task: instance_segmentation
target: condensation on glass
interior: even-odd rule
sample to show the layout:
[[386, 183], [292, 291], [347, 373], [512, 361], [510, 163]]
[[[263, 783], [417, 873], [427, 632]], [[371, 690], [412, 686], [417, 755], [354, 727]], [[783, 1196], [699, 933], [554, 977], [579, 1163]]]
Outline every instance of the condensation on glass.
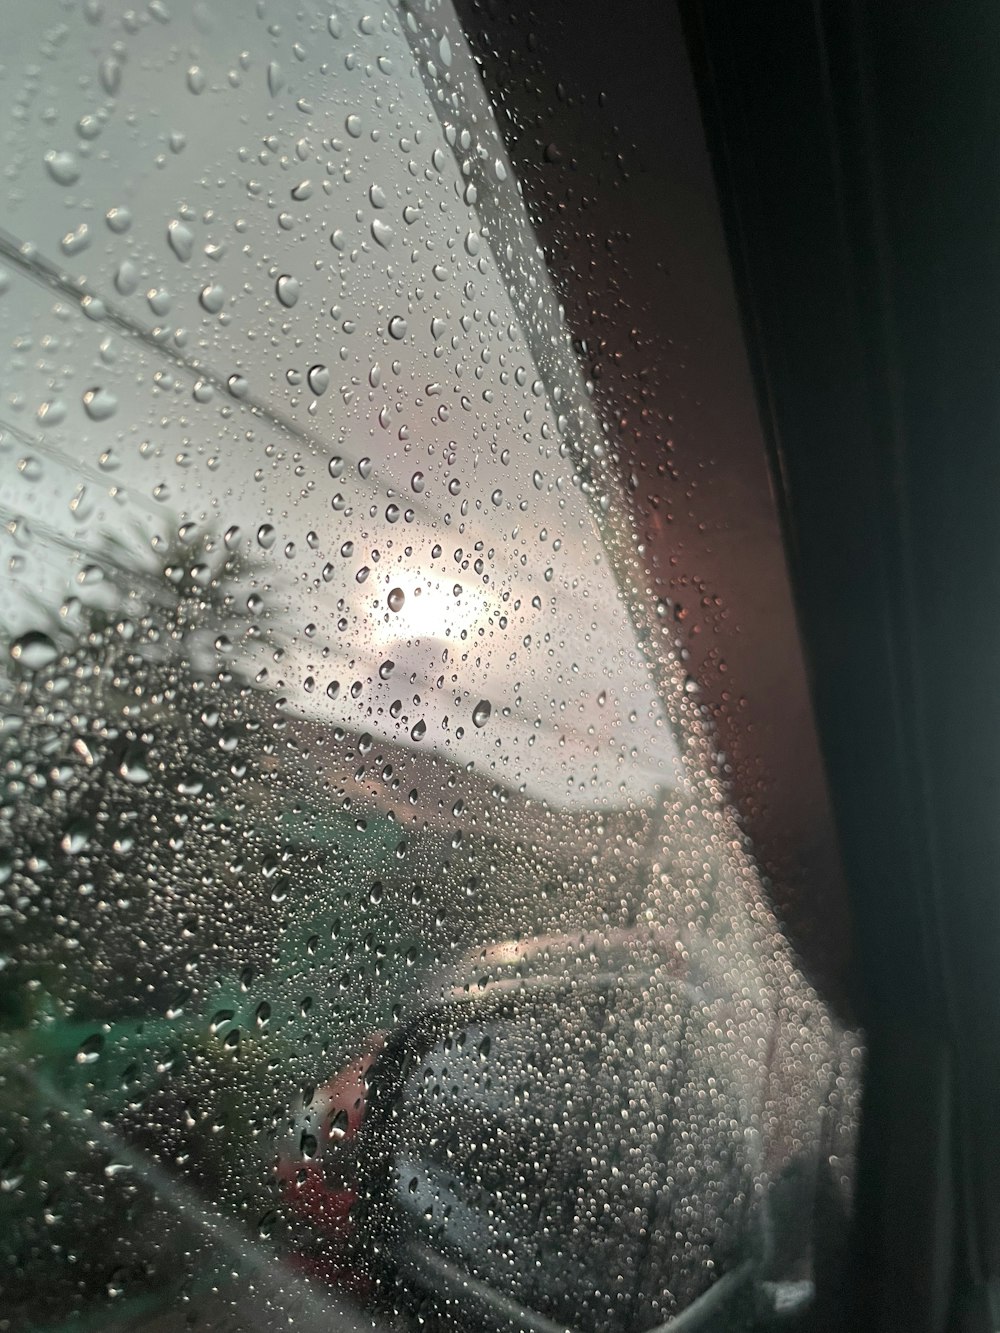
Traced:
[[828, 1241], [849, 1205], [859, 1050], [797, 968], [738, 827], [664, 606], [650, 601], [612, 458], [472, 58], [448, 5], [39, 0], [4, 7], [0, 248], [2, 613], [0, 879], [0, 1328], [7, 1330], [458, 1326], [589, 1330], [650, 1329], [689, 1309], [707, 1326], [768, 1327], [809, 1305]]

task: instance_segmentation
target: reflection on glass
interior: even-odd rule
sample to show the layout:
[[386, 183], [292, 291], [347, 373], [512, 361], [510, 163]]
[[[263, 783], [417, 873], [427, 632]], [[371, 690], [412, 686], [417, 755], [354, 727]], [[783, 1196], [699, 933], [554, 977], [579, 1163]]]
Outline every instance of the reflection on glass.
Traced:
[[2, 226], [4, 541], [2, 714], [0, 1280], [6, 1329], [328, 1327], [417, 1319], [579, 1330], [653, 1327], [683, 1310], [739, 1308], [742, 1328], [806, 1307], [849, 1194], [858, 1051], [795, 967], [728, 806], [661, 608], [648, 605], [618, 483], [496, 127], [453, 13], [375, 5], [124, 4], [43, 2], [7, 14], [7, 193]]

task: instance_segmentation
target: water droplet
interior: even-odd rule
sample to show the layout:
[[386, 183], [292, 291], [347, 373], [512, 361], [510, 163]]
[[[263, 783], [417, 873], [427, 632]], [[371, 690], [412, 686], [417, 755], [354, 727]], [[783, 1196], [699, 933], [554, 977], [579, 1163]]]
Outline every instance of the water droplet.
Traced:
[[274, 546], [277, 534], [274, 527], [270, 524], [265, 523], [258, 528], [257, 537], [257, 541], [262, 549], [269, 550]]
[[88, 114], [81, 117], [77, 123], [77, 133], [82, 139], [90, 141], [98, 138], [103, 128], [103, 122], [96, 116]]
[[376, 217], [371, 224], [371, 232], [374, 239], [382, 248], [388, 249], [392, 241], [394, 233], [392, 227]]
[[59, 651], [53, 641], [41, 631], [29, 631], [14, 641], [11, 645], [9, 651], [11, 658], [29, 670], [39, 670], [54, 663], [59, 656]]
[[388, 325], [388, 331], [391, 337], [396, 340], [401, 340], [406, 337], [407, 329], [407, 322], [403, 317], [398, 315], [390, 318]]
[[382, 680], [387, 680], [390, 676], [396, 664], [391, 660], [386, 660], [379, 666], [379, 675]]
[[69, 186], [75, 183], [80, 177], [81, 170], [77, 157], [71, 152], [67, 151], [51, 151], [45, 154], [44, 160], [50, 176], [58, 185]]
[[305, 201], [309, 199], [313, 192], [313, 187], [311, 181], [307, 179], [300, 182], [291, 190], [291, 196], [294, 201]]
[[366, 480], [372, 475], [373, 465], [371, 458], [367, 456], [358, 461], [358, 471], [360, 476]]
[[85, 223], [81, 223], [76, 229], [67, 233], [61, 238], [60, 245], [64, 253], [68, 255], [74, 255], [84, 250], [89, 246], [90, 240], [89, 226]]
[[402, 589], [395, 587], [388, 594], [387, 601], [390, 611], [397, 613], [402, 609], [405, 601], [405, 595]]
[[285, 80], [283, 71], [280, 65], [277, 61], [271, 61], [268, 66], [267, 75], [268, 88], [272, 97], [277, 95], [283, 88], [285, 84]]
[[172, 299], [169, 292], [164, 287], [154, 287], [147, 292], [147, 301], [154, 314], [161, 317], [169, 313], [172, 303]]
[[194, 245], [194, 236], [190, 228], [184, 223], [175, 219], [168, 224], [167, 233], [168, 242], [176, 257], [183, 262], [190, 260]]
[[287, 308], [295, 307], [300, 295], [300, 285], [297, 279], [290, 275], [284, 274], [278, 277], [275, 288], [277, 297], [281, 304]]
[[135, 264], [130, 260], [123, 260], [116, 271], [114, 281], [117, 291], [122, 295], [130, 295], [135, 291], [139, 280], [139, 273]]
[[473, 710], [472, 719], [475, 727], [480, 728], [485, 726], [491, 715], [492, 707], [490, 701], [482, 698]]
[[76, 1062], [82, 1064], [90, 1064], [96, 1062], [99, 1058], [103, 1049], [104, 1043], [103, 1035], [96, 1033], [83, 1040], [76, 1053]]
[[214, 283], [205, 286], [200, 293], [199, 300], [203, 308], [210, 314], [217, 314], [222, 310], [225, 304], [225, 293], [223, 288], [220, 284]]
[[380, 209], [386, 206], [387, 200], [384, 191], [376, 184], [372, 184], [369, 189], [369, 198], [373, 207]]
[[79, 818], [74, 820], [69, 824], [60, 841], [60, 847], [66, 854], [77, 855], [86, 848], [93, 832], [93, 826], [85, 820]]
[[327, 24], [330, 35], [336, 39], [341, 37], [343, 29], [342, 21], [339, 15], [335, 13], [330, 13]]
[[123, 760], [118, 770], [120, 776], [133, 785], [144, 785], [150, 781], [151, 774], [144, 760], [144, 756], [137, 754], [130, 754]]
[[314, 395], [321, 396], [327, 391], [330, 381], [329, 371], [325, 365], [318, 364], [311, 367], [307, 373], [307, 382]]
[[425, 736], [427, 729], [426, 723], [423, 719], [419, 719], [410, 730], [411, 739], [418, 742]]
[[431, 329], [432, 337], [436, 340], [440, 339], [445, 330], [445, 323], [443, 319], [436, 317], [431, 320]]
[[465, 246], [467, 253], [474, 258], [479, 252], [481, 244], [481, 239], [478, 233], [474, 231], [469, 231], [466, 236], [465, 241]]
[[231, 395], [236, 398], [241, 399], [246, 397], [249, 391], [249, 384], [245, 377], [237, 373], [228, 376], [227, 387]]
[[112, 97], [116, 96], [120, 89], [122, 68], [120, 61], [114, 58], [107, 58], [100, 63], [98, 69], [100, 82], [106, 94]]
[[204, 71], [197, 65], [191, 65], [187, 71], [186, 80], [189, 91], [196, 95], [200, 95], [204, 90], [206, 86], [206, 77]]
[[118, 399], [106, 389], [99, 387], [93, 387], [83, 393], [83, 405], [88, 416], [95, 421], [103, 421], [114, 415], [118, 407]]
[[66, 403], [59, 399], [43, 402], [39, 407], [36, 414], [36, 419], [41, 426], [51, 426], [58, 425], [65, 418], [67, 410]]
[[347, 116], [345, 122], [345, 127], [349, 135], [356, 139], [361, 137], [362, 131], [362, 122], [360, 117], [356, 114], [351, 113]]
[[130, 210], [122, 205], [108, 210], [106, 214], [106, 224], [111, 231], [116, 234], [122, 234], [128, 231], [132, 224], [132, 216]]

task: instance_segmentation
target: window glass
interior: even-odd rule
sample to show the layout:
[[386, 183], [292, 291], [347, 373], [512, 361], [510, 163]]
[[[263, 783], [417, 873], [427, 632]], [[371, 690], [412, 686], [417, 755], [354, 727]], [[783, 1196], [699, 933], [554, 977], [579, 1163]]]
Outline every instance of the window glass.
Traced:
[[532, 1328], [650, 1328], [685, 1310], [733, 1301], [746, 1328], [808, 1305], [819, 1279], [818, 1242], [836, 1232], [849, 1201], [859, 1047], [797, 965], [738, 824], [667, 601], [651, 596], [614, 449], [537, 243], [505, 143], [455, 14], [446, 6], [41, 1], [5, 8], [4, 203], [0, 234], [2, 615], [0, 875], [0, 1327], [134, 1329], [368, 1326], [434, 1318]]

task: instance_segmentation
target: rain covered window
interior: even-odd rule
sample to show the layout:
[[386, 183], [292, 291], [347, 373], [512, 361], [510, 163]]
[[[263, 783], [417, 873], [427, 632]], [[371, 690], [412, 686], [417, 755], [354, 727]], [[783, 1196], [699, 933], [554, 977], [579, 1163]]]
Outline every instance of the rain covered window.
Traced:
[[595, 389], [592, 356], [570, 329], [507, 143], [509, 107], [494, 106], [451, 6], [227, 0], [39, 0], [4, 6], [0, 252], [0, 558], [0, 762], [0, 1330], [420, 1327], [447, 1318], [466, 1328], [649, 1330], [688, 1310], [768, 1329], [814, 1305], [850, 1201], [859, 1040], [806, 978], [738, 821], [704, 708], [678, 643], [679, 606], [653, 591], [611, 411]]

